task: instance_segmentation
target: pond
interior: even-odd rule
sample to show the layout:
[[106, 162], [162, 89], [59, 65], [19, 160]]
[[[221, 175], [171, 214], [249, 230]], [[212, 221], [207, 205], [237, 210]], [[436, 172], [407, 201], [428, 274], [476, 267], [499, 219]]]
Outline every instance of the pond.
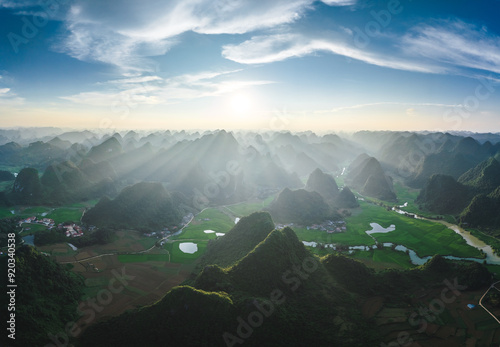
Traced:
[[29, 236], [25, 236], [21, 239], [23, 239], [25, 244], [29, 245], [34, 246], [34, 237], [36, 236], [32, 235], [27, 235]]
[[179, 249], [184, 253], [192, 254], [198, 251], [198, 247], [196, 243], [188, 242], [184, 242], [179, 244]]
[[370, 223], [371, 228], [372, 228], [371, 230], [367, 230], [366, 233], [370, 236], [375, 233], [387, 233], [395, 230], [395, 225], [393, 224], [388, 227], [389, 228], [384, 228], [380, 225], [377, 223]]

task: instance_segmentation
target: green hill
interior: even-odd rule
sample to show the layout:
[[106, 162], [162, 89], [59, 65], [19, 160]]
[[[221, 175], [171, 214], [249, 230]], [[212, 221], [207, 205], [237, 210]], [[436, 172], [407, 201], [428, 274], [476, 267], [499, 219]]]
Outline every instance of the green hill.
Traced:
[[36, 204], [40, 203], [42, 196], [42, 188], [38, 174], [38, 170], [31, 168], [25, 168], [20, 171], [15, 180], [10, 196], [9, 196], [11, 200], [18, 204]]
[[324, 173], [321, 169], [317, 168], [310, 174], [306, 184], [305, 189], [309, 191], [314, 191], [320, 194], [328, 204], [333, 204], [339, 194], [339, 190], [335, 180], [331, 175]]
[[491, 192], [495, 189], [500, 186], [500, 163], [494, 158], [492, 157], [464, 173], [457, 181], [473, 188], [475, 192], [480, 193], [485, 193], [487, 194]]
[[[116, 346], [159, 345], [167, 341], [170, 346], [232, 346], [244, 343], [250, 346], [362, 346], [374, 342], [375, 331], [364, 320], [356, 307], [354, 300], [341, 289], [336, 287], [318, 258], [310, 254], [289, 228], [273, 231], [251, 251], [230, 267], [222, 268], [216, 265], [208, 266], [199, 274], [194, 288], [185, 286], [175, 288], [156, 304], [129, 312], [87, 329], [79, 342], [81, 346], [96, 345]], [[207, 286], [225, 287], [225, 292], [210, 290]]]
[[471, 195], [468, 188], [455, 180], [453, 177], [445, 175], [436, 174], [436, 175], [431, 176], [415, 201], [426, 209], [441, 214], [447, 214], [460, 213], [468, 204]]
[[85, 200], [102, 197], [104, 195], [116, 195], [115, 181], [117, 177], [113, 168], [108, 161], [103, 161], [96, 163], [89, 159], [83, 159], [79, 166], [70, 161], [66, 161], [56, 164], [49, 165], [45, 170], [41, 180], [47, 196], [46, 201], [50, 203], [59, 204], [69, 202]]
[[94, 162], [98, 162], [110, 159], [119, 155], [123, 152], [122, 147], [119, 141], [116, 137], [111, 137], [100, 144], [95, 146], [91, 148], [86, 157]]
[[86, 212], [82, 220], [84, 223], [101, 227], [108, 227], [114, 229], [120, 228], [145, 230], [158, 229], [168, 226], [178, 225], [182, 217], [182, 213], [179, 207], [179, 202], [170, 195], [160, 183], [143, 182], [124, 188], [114, 200], [104, 197], [93, 208]]
[[[256, 295], [261, 296], [267, 295], [275, 288], [285, 290], [288, 284], [282, 280], [282, 276], [286, 271], [294, 266], [300, 266], [310, 254], [299, 240], [292, 229], [288, 228], [280, 230], [273, 230], [266, 238], [244, 257], [226, 271], [238, 290], [248, 291]], [[318, 267], [317, 263], [311, 265], [311, 267]], [[267, 271], [260, 271], [265, 268]], [[315, 258], [314, 262], [319, 262]]]
[[480, 194], [475, 196], [467, 207], [463, 211], [460, 216], [460, 223], [472, 227], [491, 228], [500, 229], [500, 185], [497, 189], [488, 195]]
[[379, 199], [388, 201], [392, 201], [396, 200], [396, 196], [394, 192], [393, 184], [391, 178], [385, 174], [379, 162], [376, 158], [367, 156], [366, 154], [362, 154], [356, 158], [353, 163], [349, 166], [347, 179], [350, 184], [361, 192], [362, 194]]
[[214, 264], [224, 267], [231, 265], [240, 259], [266, 238], [269, 233], [274, 229], [274, 223], [268, 212], [256, 212], [248, 216], [241, 218], [235, 226], [221, 238], [216, 239], [209, 242], [207, 249], [203, 256], [199, 260], [199, 268], [207, 265]]
[[359, 207], [359, 204], [356, 199], [349, 187], [345, 186], [340, 192], [337, 197], [335, 203], [336, 206], [342, 208], [354, 208]]
[[331, 217], [330, 207], [326, 203], [321, 195], [316, 192], [310, 192], [303, 189], [293, 190], [286, 188], [279, 193], [277, 198], [273, 201], [269, 207], [269, 210], [275, 221], [286, 223], [297, 223], [303, 225], [307, 225], [313, 223], [317, 223]]
[[232, 327], [237, 321], [236, 310], [230, 297], [225, 293], [207, 292], [187, 286], [180, 286], [174, 288], [155, 304], [136, 310], [130, 311], [120, 316], [90, 327], [80, 339], [78, 346], [159, 346], [163, 345], [174, 346], [217, 346], [224, 345], [223, 335], [227, 331], [231, 331]]

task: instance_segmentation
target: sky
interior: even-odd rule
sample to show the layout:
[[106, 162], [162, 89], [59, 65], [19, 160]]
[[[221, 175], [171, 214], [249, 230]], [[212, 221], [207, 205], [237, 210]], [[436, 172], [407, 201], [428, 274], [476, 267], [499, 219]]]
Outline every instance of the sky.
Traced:
[[68, 128], [133, 129], [241, 129], [311, 131], [403, 130], [500, 132], [500, 0], [321, 0], [173, 0], [169, 1], [97, 0], [0, 0], [0, 127], [54, 126]]

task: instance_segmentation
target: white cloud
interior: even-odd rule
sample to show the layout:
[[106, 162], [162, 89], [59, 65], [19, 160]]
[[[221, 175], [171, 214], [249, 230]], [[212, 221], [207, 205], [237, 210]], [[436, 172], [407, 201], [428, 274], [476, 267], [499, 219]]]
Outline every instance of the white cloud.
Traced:
[[18, 106], [24, 104], [25, 100], [12, 91], [11, 88], [3, 87], [5, 88], [0, 88], [0, 105], [1, 107], [6, 106]]
[[403, 58], [373, 53], [356, 48], [340, 40], [336, 41], [322, 38], [317, 39], [308, 37], [298, 34], [277, 34], [266, 36], [256, 36], [238, 45], [227, 45], [223, 47], [222, 55], [226, 58], [242, 64], [250, 64], [269, 63], [283, 60], [294, 57], [300, 57], [322, 51], [345, 56], [354, 59], [370, 64], [395, 69], [431, 73], [443, 72], [439, 68], [429, 65]]
[[[104, 1], [98, 0], [90, 0], [73, 4], [67, 14], [66, 23], [69, 34], [63, 43], [58, 46], [58, 50], [66, 53], [79, 60], [103, 62], [117, 66], [124, 72], [137, 71], [155, 71], [148, 60], [144, 58], [164, 54], [177, 42], [176, 38], [179, 34], [189, 31], [205, 34], [239, 34], [261, 29], [271, 28], [296, 21], [314, 4], [315, 0], [223, 0], [219, 1], [201, 0], [148, 1], [134, 2], [127, 0]], [[333, 6], [342, 6], [354, 4], [355, 0], [323, 0], [324, 3]]]
[[479, 27], [457, 20], [449, 20], [445, 21], [440, 21], [433, 24], [422, 24], [413, 28], [410, 33], [403, 37], [402, 46], [407, 53], [426, 58], [444, 65], [455, 67], [463, 67], [483, 70], [495, 73], [500, 73], [500, 37], [489, 34], [487, 29], [483, 27]]
[[241, 70], [230, 70], [232, 71], [207, 72], [203, 72], [196, 74], [187, 74], [178, 76], [164, 80], [157, 76], [147, 76], [125, 79], [120, 79], [109, 81], [105, 84], [111, 85], [115, 85], [115, 90], [85, 92], [69, 96], [60, 97], [74, 103], [104, 107], [116, 107], [116, 105], [125, 105], [132, 108], [141, 105], [170, 104], [206, 97], [218, 96], [222, 95], [253, 86], [274, 83], [270, 81], [260, 80], [222, 80], [222, 77], [239, 71]]
[[148, 83], [156, 81], [160, 81], [164, 80], [161, 77], [157, 76], [140, 76], [136, 77], [133, 77], [129, 78], [117, 79], [108, 81], [105, 83], [112, 84], [119, 84], [126, 85], [135, 84]]

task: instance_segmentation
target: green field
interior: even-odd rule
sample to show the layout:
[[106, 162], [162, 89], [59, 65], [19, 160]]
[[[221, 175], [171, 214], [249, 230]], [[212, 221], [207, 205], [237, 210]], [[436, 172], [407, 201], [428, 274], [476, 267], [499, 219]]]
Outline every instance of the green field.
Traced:
[[168, 262], [169, 258], [169, 254], [129, 254], [127, 255], [118, 255], [118, 260], [123, 263], [148, 262], [146, 261], [164, 261]]
[[450, 215], [440, 215], [429, 211], [421, 210], [415, 202], [415, 201], [419, 194], [420, 190], [410, 188], [405, 186], [399, 182], [397, 182], [393, 185], [400, 205], [402, 205], [406, 202], [409, 204], [405, 207], [401, 208], [403, 210], [410, 213], [413, 213], [426, 218], [434, 219], [439, 216], [449, 223], [455, 224], [456, 222], [455, 218]]
[[[54, 220], [56, 224], [62, 223], [68, 221], [79, 222], [81, 218], [85, 204], [75, 204], [73, 208], [72, 206], [53, 208], [44, 206], [26, 207], [14, 206], [10, 207], [6, 207], [0, 208], [0, 218], [4, 218], [17, 217], [24, 218], [34, 216], [41, 218], [43, 213], [47, 213], [46, 218], [50, 218]], [[14, 209], [15, 214], [10, 213]]]
[[[0, 208], [0, 218], [4, 218], [17, 217], [24, 218], [32, 216], [36, 216], [50, 211], [50, 208], [37, 206], [38, 207], [26, 207], [13, 206], [9, 207], [4, 207]], [[15, 211], [15, 214], [12, 214], [11, 211]]]
[[396, 230], [388, 233], [382, 233], [372, 234], [379, 243], [390, 242], [403, 245], [414, 250], [421, 257], [437, 254], [446, 255], [453, 255], [459, 257], [473, 257], [482, 258], [483, 254], [477, 249], [466, 244], [465, 240], [454, 232], [443, 225], [435, 222], [410, 218], [392, 211], [388, 211], [380, 206], [360, 201], [361, 212], [346, 218], [347, 226], [347, 231], [342, 233], [329, 234], [325, 232], [303, 228], [294, 228], [299, 239], [305, 241], [313, 241], [321, 243], [334, 243], [348, 246], [367, 245], [374, 245], [375, 241], [366, 234], [366, 230], [371, 230], [370, 223], [377, 223], [385, 228], [393, 224], [396, 226]]
[[375, 245], [375, 241], [365, 233], [365, 230], [370, 230], [370, 227], [363, 229], [360, 224], [358, 227], [357, 223], [352, 223], [356, 227], [351, 226], [348, 221], [347, 226], [347, 231], [342, 233], [329, 234], [324, 231], [316, 230], [307, 230], [307, 228], [292, 227], [300, 240], [310, 242], [312, 241], [325, 244], [329, 244], [333, 243], [347, 245], [347, 246], [368, 245]]
[[387, 227], [392, 224], [396, 225], [396, 230], [392, 232], [372, 234], [379, 242], [390, 242], [403, 245], [415, 251], [420, 257], [431, 256], [436, 254], [447, 255], [451, 255], [459, 257], [473, 257], [482, 258], [483, 254], [475, 248], [466, 244], [465, 240], [450, 229], [443, 225], [435, 222], [411, 218], [405, 216], [392, 211], [388, 211], [382, 207], [361, 201], [360, 204], [364, 211], [358, 215], [347, 218], [348, 232], [350, 231], [359, 234], [371, 229], [369, 223], [378, 223], [383, 227]]
[[500, 280], [500, 265], [493, 265], [487, 264], [489, 265], [485, 265], [488, 270], [495, 275], [496, 280]]
[[12, 212], [10, 211], [15, 209], [13, 208], [2, 207], [1, 209], [0, 207], [0, 219], [7, 218], [16, 217], [17, 215], [10, 213]]
[[49, 213], [46, 217], [54, 220], [56, 224], [63, 223], [63, 222], [72, 221], [77, 223], [80, 222], [81, 217], [83, 212], [81, 208], [75, 208], [61, 207], [63, 208], [58, 208]]
[[207, 245], [207, 241], [199, 241], [194, 243], [198, 245], [198, 250], [192, 254], [182, 252], [179, 247], [180, 242], [169, 243], [165, 244], [164, 248], [169, 251], [171, 257], [170, 260], [171, 263], [178, 263], [191, 264], [200, 256], [205, 252]]
[[99, 199], [95, 199], [93, 200], [89, 200], [84, 202], [76, 203], [70, 205], [67, 207], [74, 208], [89, 208], [94, 206], [98, 203]]
[[27, 207], [21, 210], [20, 215], [27, 216], [39, 215], [43, 213], [49, 213], [51, 209], [46, 207], [40, 206], [36, 206], [34, 207]]
[[[24, 235], [37, 234], [35, 233], [46, 231], [47, 229], [45, 225], [37, 224], [31, 224], [23, 223], [22, 226], [24, 229], [23, 234], [22, 232], [23, 237]], [[28, 228], [31, 230], [26, 230]]]
[[234, 215], [241, 218], [242, 217], [250, 215], [251, 213], [260, 211], [268, 206], [274, 199], [276, 195], [272, 195], [262, 201], [248, 202], [244, 202], [232, 205], [226, 206], [227, 209]]
[[213, 239], [217, 237], [215, 233], [209, 233], [211, 234], [204, 233], [204, 230], [211, 230], [218, 232], [226, 233], [235, 225], [233, 220], [230, 217], [219, 210], [214, 208], [209, 208], [196, 216], [189, 226], [186, 227], [181, 234], [170, 238], [172, 240], [183, 240], [187, 239], [206, 240]]
[[407, 269], [416, 267], [417, 266], [412, 264], [409, 256], [404, 252], [393, 250], [389, 248], [385, 248], [383, 249], [376, 249], [369, 251], [355, 251], [350, 257], [361, 260], [364, 260], [365, 264], [370, 265], [370, 262], [376, 263], [387, 264], [391, 263], [396, 264], [403, 269]]

